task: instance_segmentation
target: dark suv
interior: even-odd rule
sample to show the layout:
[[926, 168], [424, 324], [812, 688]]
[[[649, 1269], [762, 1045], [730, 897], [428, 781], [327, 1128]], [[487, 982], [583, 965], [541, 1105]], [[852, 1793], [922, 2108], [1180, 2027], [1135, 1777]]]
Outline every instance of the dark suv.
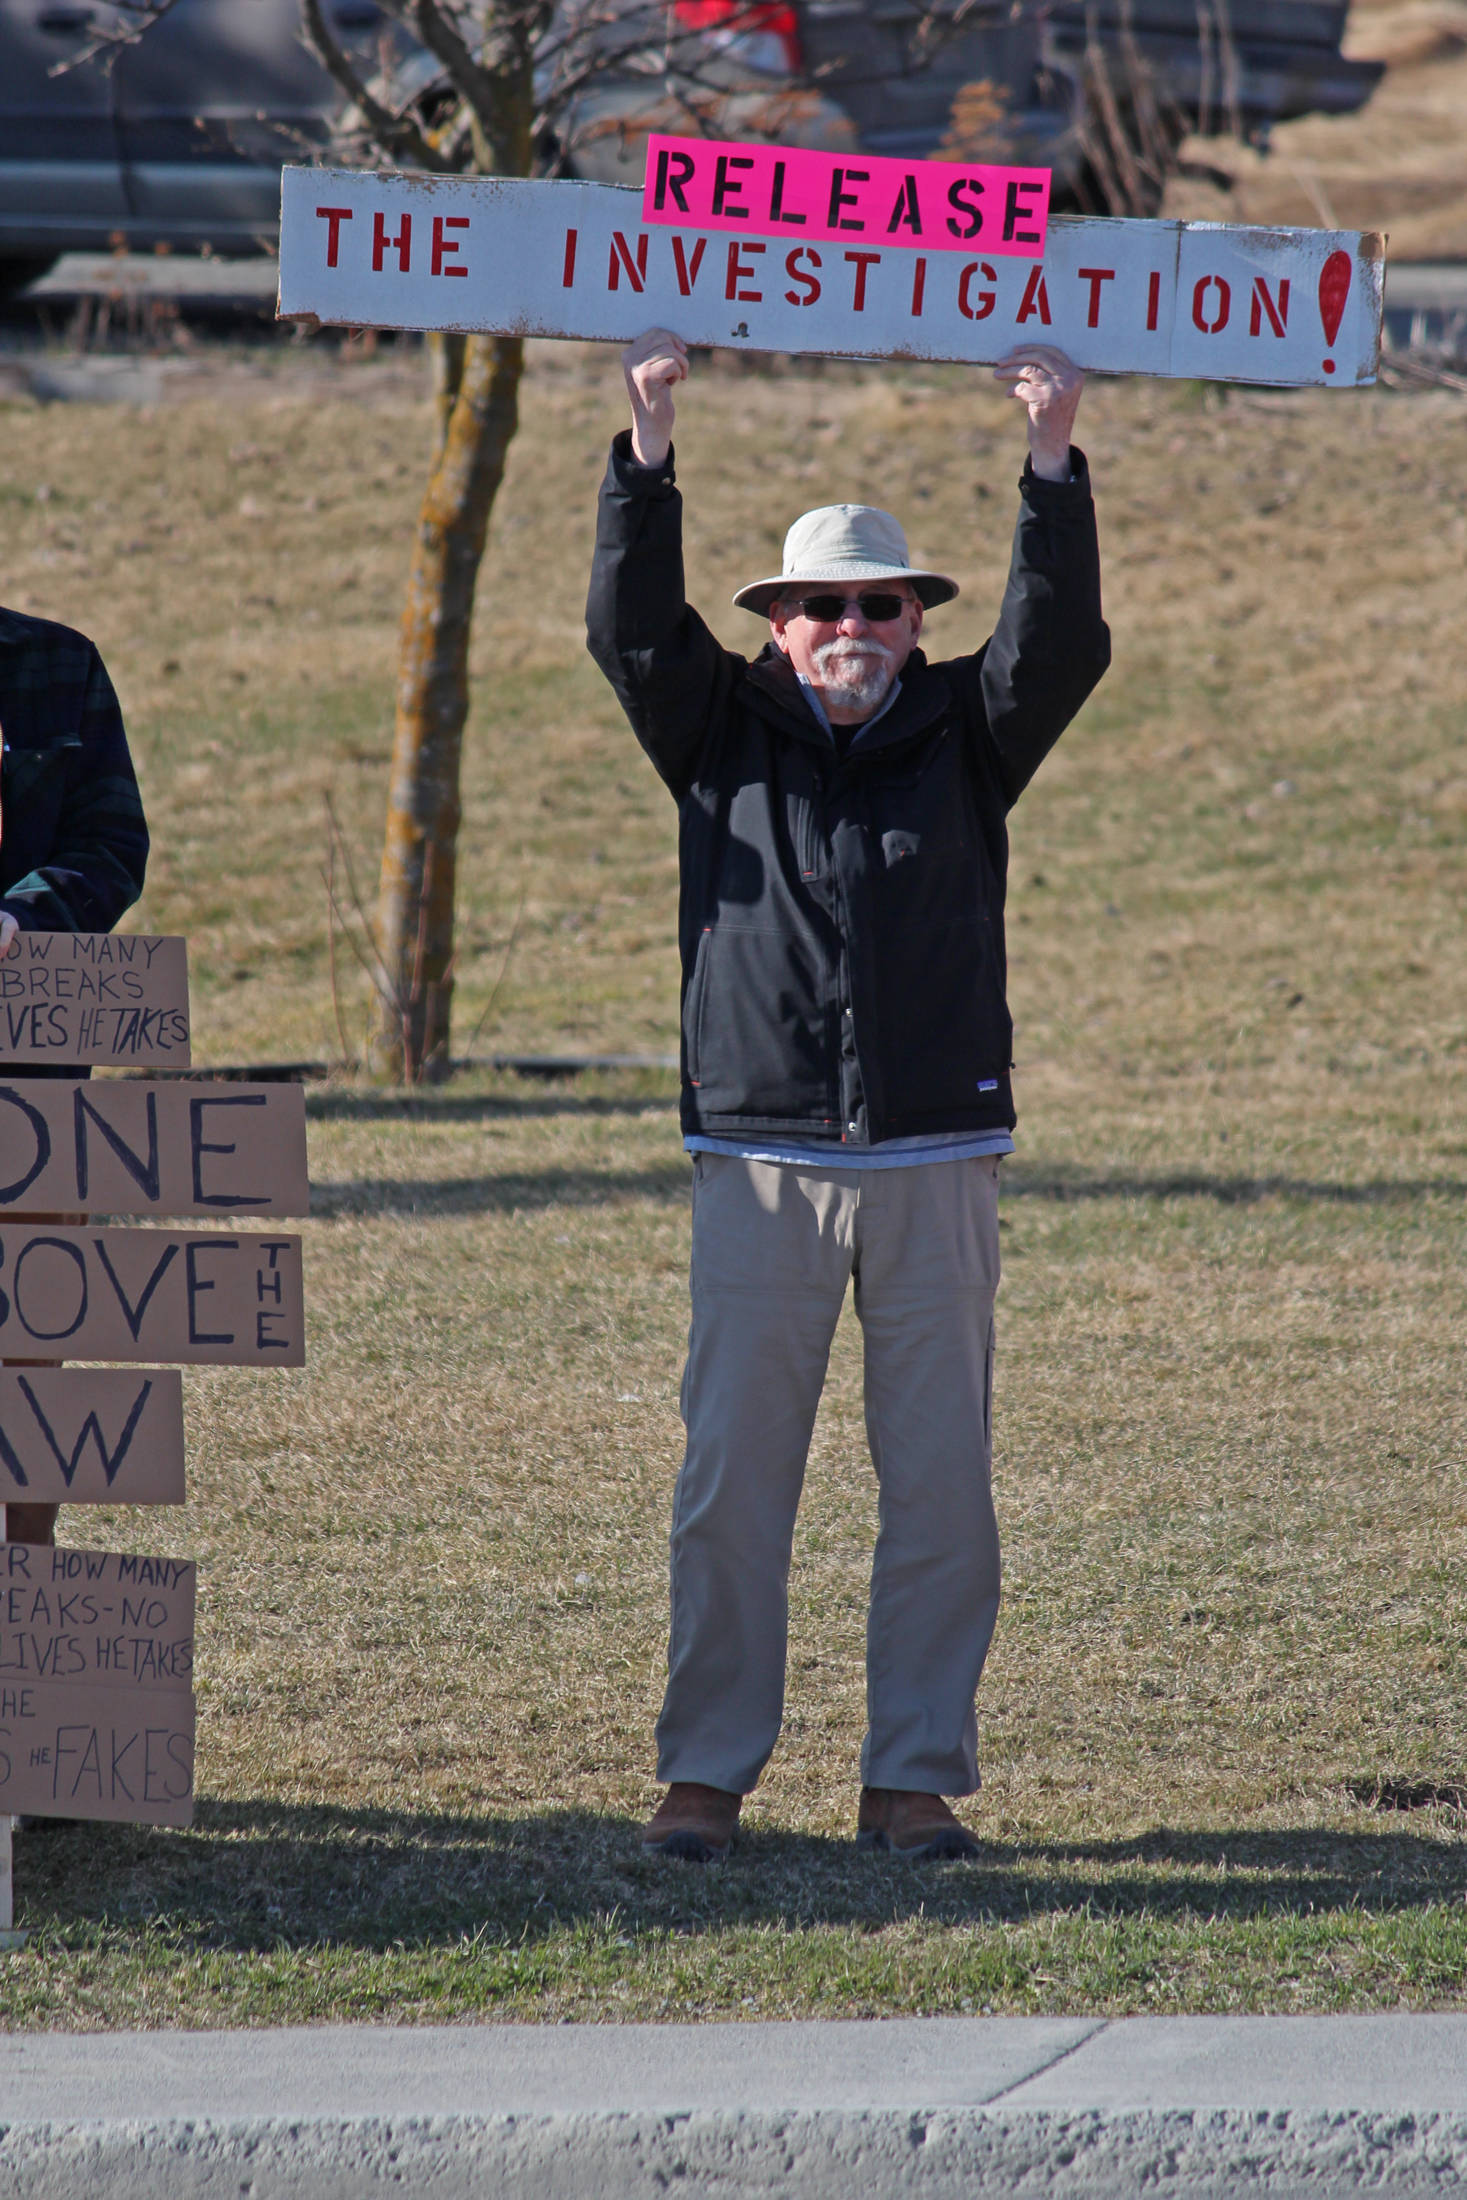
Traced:
[[[1199, 123], [1262, 137], [1269, 122], [1319, 106], [1339, 112], [1367, 99], [1380, 69], [1339, 56], [1347, 0], [619, 0], [561, 0], [566, 13], [587, 6], [602, 65], [572, 101], [558, 100], [553, 61], [542, 72], [544, 172], [639, 183], [648, 127], [774, 138], [915, 157], [1008, 158], [1053, 169], [1054, 203], [1147, 212], [1142, 203], [1115, 204], [1114, 167], [1097, 158], [1096, 99], [1110, 121], [1143, 112], [1171, 143]], [[123, 17], [111, 0], [0, 0], [0, 290], [21, 288], [67, 250], [159, 247], [239, 256], [269, 249], [277, 227], [280, 164], [321, 154], [341, 121], [341, 95], [299, 38], [299, 0], [178, 0], [140, 40], [76, 61]], [[329, 22], [385, 96], [432, 115], [443, 94], [437, 65], [371, 0], [324, 0]], [[1165, 161], [1151, 168], [1158, 195]]]

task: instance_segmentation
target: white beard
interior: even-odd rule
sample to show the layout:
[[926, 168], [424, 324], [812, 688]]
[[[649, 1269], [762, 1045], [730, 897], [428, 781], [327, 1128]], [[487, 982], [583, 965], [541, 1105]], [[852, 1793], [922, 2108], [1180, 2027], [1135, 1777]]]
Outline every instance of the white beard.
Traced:
[[877, 643], [838, 637], [813, 651], [814, 668], [827, 702], [845, 710], [860, 710], [870, 714], [880, 707], [891, 686], [895, 671], [890, 650]]

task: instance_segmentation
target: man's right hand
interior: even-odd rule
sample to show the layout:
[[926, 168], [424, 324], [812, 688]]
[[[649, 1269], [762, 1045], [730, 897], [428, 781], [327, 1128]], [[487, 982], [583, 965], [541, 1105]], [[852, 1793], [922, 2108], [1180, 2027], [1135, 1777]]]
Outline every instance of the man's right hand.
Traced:
[[688, 376], [688, 349], [682, 340], [667, 329], [652, 328], [625, 349], [622, 358], [632, 414], [632, 452], [638, 463], [649, 467], [663, 464], [670, 448], [675, 416], [673, 387]]

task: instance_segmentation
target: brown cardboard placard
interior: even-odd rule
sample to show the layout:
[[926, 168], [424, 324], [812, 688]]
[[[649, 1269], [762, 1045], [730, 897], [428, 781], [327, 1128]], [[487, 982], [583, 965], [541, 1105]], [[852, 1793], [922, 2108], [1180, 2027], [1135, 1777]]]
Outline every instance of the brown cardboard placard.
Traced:
[[12, 1362], [31, 1358], [199, 1364], [298, 1366], [304, 1362], [300, 1237], [255, 1231], [197, 1232], [0, 1222], [0, 1358]]
[[186, 942], [182, 937], [22, 931], [0, 962], [0, 1060], [6, 1063], [107, 1064], [185, 1068], [191, 1063]]
[[0, 1812], [184, 1826], [192, 1821], [195, 1709], [193, 1693], [187, 1686], [123, 1687], [0, 1678]]
[[0, 1368], [0, 1503], [182, 1504], [185, 1496], [185, 1458], [181, 1375], [173, 1369]]
[[200, 1213], [230, 1220], [237, 1215], [301, 1215], [309, 1212], [304, 1093], [299, 1084], [169, 1081], [0, 1078], [0, 1209], [171, 1217]]
[[192, 1561], [0, 1542], [0, 1686], [42, 1681], [121, 1687], [190, 1687], [193, 1673], [196, 1569]]

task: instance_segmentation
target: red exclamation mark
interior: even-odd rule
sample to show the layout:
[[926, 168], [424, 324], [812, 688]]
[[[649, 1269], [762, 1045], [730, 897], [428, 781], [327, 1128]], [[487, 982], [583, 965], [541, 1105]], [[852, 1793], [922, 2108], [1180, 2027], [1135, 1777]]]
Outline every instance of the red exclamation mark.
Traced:
[[[1319, 307], [1327, 346], [1333, 347], [1340, 327], [1351, 283], [1351, 261], [1349, 253], [1342, 249], [1329, 254], [1321, 271], [1318, 288]], [[1336, 371], [1334, 360], [1327, 357], [1323, 362], [1323, 371], [1329, 375]]]

